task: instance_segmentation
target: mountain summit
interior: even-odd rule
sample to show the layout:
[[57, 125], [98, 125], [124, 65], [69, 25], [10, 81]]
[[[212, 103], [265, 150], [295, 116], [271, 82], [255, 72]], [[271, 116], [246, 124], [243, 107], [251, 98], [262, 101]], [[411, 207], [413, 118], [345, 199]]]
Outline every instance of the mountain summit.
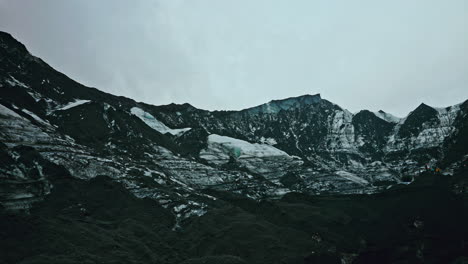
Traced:
[[282, 110], [287, 110], [299, 108], [312, 104], [319, 102], [321, 98], [320, 94], [311, 95], [308, 94], [300, 96], [277, 100], [273, 100], [265, 104], [243, 110], [244, 111], [255, 114], [262, 113], [268, 114], [277, 113]]

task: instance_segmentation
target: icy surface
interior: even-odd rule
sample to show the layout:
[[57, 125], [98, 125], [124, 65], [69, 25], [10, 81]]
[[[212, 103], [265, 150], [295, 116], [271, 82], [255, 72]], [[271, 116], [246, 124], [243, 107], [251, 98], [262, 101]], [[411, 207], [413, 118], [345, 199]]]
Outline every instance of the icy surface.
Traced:
[[[287, 173], [290, 168], [301, 165], [303, 163], [301, 159], [291, 156], [285, 152], [267, 144], [252, 143], [242, 140], [230, 137], [213, 134], [208, 136], [207, 143], [207, 148], [200, 151], [200, 158], [208, 161], [209, 164], [220, 165], [226, 164], [235, 160], [235, 166], [239, 166], [242, 167], [250, 172], [263, 175], [266, 179], [273, 180], [277, 179]], [[249, 174], [247, 178], [251, 177]]]
[[225, 149], [224, 153], [233, 155], [240, 158], [253, 157], [262, 157], [281, 156], [285, 156], [290, 157], [287, 153], [272, 146], [266, 144], [250, 143], [246, 141], [233, 138], [230, 137], [213, 134], [208, 136], [208, 144], [217, 145], [217, 147]]
[[159, 132], [163, 134], [168, 133], [172, 134], [173, 135], [179, 135], [191, 129], [191, 128], [172, 129], [168, 127], [163, 123], [158, 120], [153, 116], [147, 112], [146, 112], [140, 108], [136, 107], [132, 107], [134, 108], [131, 108], [131, 113], [139, 118], [150, 127]]

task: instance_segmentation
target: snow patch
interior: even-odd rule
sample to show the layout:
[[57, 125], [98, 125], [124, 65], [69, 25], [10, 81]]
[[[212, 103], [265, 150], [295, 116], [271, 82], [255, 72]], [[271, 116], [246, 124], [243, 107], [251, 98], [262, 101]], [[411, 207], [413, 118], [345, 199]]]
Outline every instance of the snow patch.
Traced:
[[231, 154], [239, 158], [250, 157], [262, 157], [281, 156], [285, 156], [289, 157], [289, 155], [285, 152], [269, 145], [255, 143], [253, 144], [246, 141], [225, 136], [221, 136], [216, 134], [213, 134], [208, 136], [208, 145], [214, 145], [212, 144], [218, 145], [231, 152]]
[[168, 127], [163, 123], [158, 120], [153, 116], [147, 112], [146, 112], [140, 108], [136, 107], [132, 107], [134, 108], [131, 108], [131, 113], [139, 118], [146, 124], [153, 129], [163, 134], [169, 133], [173, 135], [177, 135], [185, 133], [185, 132], [190, 130], [191, 128], [172, 129]]
[[52, 125], [47, 121], [44, 120], [32, 112], [26, 109], [22, 109], [22, 113], [23, 112], [27, 114], [33, 118], [35, 120], [43, 125], [50, 126]]
[[91, 102], [92, 101], [88, 100], [75, 99], [75, 101], [67, 104], [68, 105], [62, 106], [63, 107], [56, 109], [59, 110], [67, 110], [77, 106]]
[[277, 143], [277, 141], [273, 138], [267, 138], [261, 137], [260, 140], [260, 142], [265, 144], [272, 145], [276, 145]]

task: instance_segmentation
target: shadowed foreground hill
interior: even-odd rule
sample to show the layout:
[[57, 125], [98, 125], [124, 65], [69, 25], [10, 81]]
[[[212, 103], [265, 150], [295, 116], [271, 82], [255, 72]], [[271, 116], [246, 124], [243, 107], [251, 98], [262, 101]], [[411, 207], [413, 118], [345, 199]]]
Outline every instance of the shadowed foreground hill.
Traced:
[[281, 200], [255, 201], [233, 193], [206, 190], [209, 194], [218, 198], [215, 208], [202, 217], [192, 219], [174, 232], [175, 219], [172, 213], [151, 200], [136, 198], [120, 185], [105, 177], [98, 177], [89, 181], [78, 180], [56, 172], [51, 194], [33, 208], [30, 215], [14, 215], [2, 212], [0, 218], [0, 237], [1, 263], [244, 263], [339, 263], [343, 260], [350, 261], [344, 263], [451, 263], [467, 253], [467, 212], [466, 197], [453, 194], [453, 180], [467, 179], [465, 173], [453, 178], [429, 174], [423, 175], [410, 185], [391, 189], [383, 193], [371, 195], [313, 196], [296, 193], [287, 194]]

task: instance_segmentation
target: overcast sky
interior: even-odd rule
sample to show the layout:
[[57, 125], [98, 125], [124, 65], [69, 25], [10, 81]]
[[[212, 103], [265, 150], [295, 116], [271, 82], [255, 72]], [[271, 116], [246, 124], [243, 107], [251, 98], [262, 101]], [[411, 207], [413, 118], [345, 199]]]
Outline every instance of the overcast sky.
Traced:
[[270, 100], [307, 94], [321, 93], [322, 97], [354, 112], [362, 109], [383, 110], [402, 117], [422, 102], [435, 106], [448, 106], [468, 99], [468, 0], [396, 0], [388, 1], [366, 0], [297, 0], [293, 1], [267, 0], [87, 0], [75, 1], [53, 0], [0, 0], [0, 30], [7, 31], [26, 45], [33, 54], [43, 59], [55, 68], [81, 83], [109, 92], [153, 104], [183, 103], [187, 102], [197, 107], [211, 110], [240, 109], [260, 104]]

